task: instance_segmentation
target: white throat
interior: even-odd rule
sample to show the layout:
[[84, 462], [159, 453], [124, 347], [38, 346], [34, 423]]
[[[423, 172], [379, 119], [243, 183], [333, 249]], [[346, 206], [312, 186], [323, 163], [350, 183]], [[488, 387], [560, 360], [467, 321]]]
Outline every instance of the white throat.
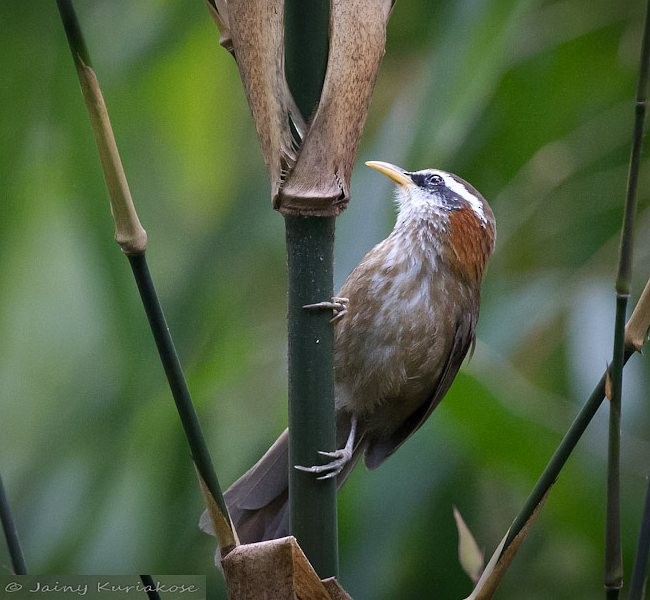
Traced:
[[418, 188], [410, 188], [398, 187], [396, 189], [395, 200], [399, 210], [395, 226], [396, 228], [408, 222], [419, 221], [427, 221], [434, 228], [440, 231], [445, 231], [448, 220], [448, 211], [444, 208], [432, 202], [430, 197], [418, 192]]

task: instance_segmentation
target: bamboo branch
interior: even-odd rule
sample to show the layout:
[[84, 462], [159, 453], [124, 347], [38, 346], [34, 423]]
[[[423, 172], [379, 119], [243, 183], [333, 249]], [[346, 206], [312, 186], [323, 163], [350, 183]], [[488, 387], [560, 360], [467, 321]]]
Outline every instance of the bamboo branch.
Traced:
[[650, 61], [650, 0], [646, 8], [646, 15], [641, 54], [635, 108], [635, 118], [620, 247], [618, 270], [616, 281], [616, 310], [615, 329], [612, 361], [609, 371], [611, 387], [608, 455], [606, 537], [605, 552], [605, 586], [607, 598], [616, 600], [623, 585], [623, 568], [621, 542], [620, 503], [620, 446], [623, 370], [625, 350], [625, 324], [630, 288], [633, 248], [634, 221], [636, 212], [638, 183], [646, 107], [648, 72]]
[[[601, 378], [587, 401], [578, 414], [545, 468], [524, 505], [512, 524], [506, 543], [506, 548], [523, 527], [533, 513], [536, 507], [541, 501], [546, 493], [555, 482], [571, 453], [575, 447], [603, 401], [605, 393], [606, 372]], [[630, 355], [625, 355], [627, 360]]]
[[238, 543], [227, 510], [213, 465], [191, 398], [187, 384], [145, 259], [146, 234], [140, 223], [132, 200], [103, 97], [97, 78], [90, 64], [89, 56], [71, 0], [56, 0], [74, 61], [99, 152], [103, 171], [110, 197], [111, 209], [116, 225], [116, 240], [128, 257], [170, 387], [198, 475], [200, 484], [222, 555], [226, 553]]
[[624, 333], [627, 304], [629, 293], [622, 293], [617, 290], [615, 332], [612, 364], [607, 374], [609, 397], [609, 424], [608, 447], [606, 530], [605, 535], [605, 586], [607, 598], [616, 599], [623, 584], [623, 572], [621, 538], [620, 507], [620, 440], [623, 360], [624, 354]]
[[152, 280], [144, 254], [128, 255], [128, 257], [140, 294], [141, 298], [159, 354], [178, 412], [198, 475], [201, 488], [219, 545], [222, 557], [238, 544], [218, 480], [191, 397], [183, 371]]
[[633, 312], [625, 328], [625, 333], [626, 349], [631, 351], [641, 352], [650, 332], [650, 279], [649, 279]]
[[[572, 452], [599, 408], [605, 396], [608, 372], [605, 372], [561, 441], [538, 480], [525, 503], [513, 522], [506, 540], [504, 552], [527, 523], [537, 507], [557, 479], [561, 471]], [[643, 293], [633, 313], [637, 315], [634, 325], [634, 329], [647, 331], [650, 327], [650, 293]], [[635, 349], [627, 348], [622, 359], [624, 365], [636, 351], [640, 352], [642, 348]], [[626, 328], [629, 329], [632, 322], [631, 318]], [[650, 286], [650, 279], [646, 287], [646, 291]]]
[[144, 252], [147, 242], [147, 236], [137, 216], [113, 133], [103, 96], [91, 62], [73, 6], [69, 0], [56, 0], [73, 58], [101, 160], [103, 173], [108, 190], [112, 214], [115, 221], [115, 238], [125, 254]]

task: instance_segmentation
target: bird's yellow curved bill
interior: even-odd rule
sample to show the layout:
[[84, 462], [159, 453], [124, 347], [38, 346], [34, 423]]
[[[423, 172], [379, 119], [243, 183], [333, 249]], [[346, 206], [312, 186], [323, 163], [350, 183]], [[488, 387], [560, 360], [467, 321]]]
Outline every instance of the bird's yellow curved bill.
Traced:
[[367, 161], [365, 165], [385, 175], [399, 185], [406, 186], [413, 185], [413, 180], [407, 175], [405, 170], [395, 165], [381, 161]]

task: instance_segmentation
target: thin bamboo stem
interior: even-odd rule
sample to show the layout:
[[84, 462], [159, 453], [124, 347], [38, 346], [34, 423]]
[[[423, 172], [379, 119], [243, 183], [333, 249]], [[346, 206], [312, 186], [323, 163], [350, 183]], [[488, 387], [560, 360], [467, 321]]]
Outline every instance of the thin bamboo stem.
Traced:
[[68, 0], [56, 0], [77, 72], [93, 129], [111, 202], [111, 208], [116, 224], [116, 239], [129, 260], [183, 427], [217, 537], [222, 555], [228, 552], [237, 542], [208, 449], [195, 411], [187, 385], [145, 258], [146, 234], [140, 223], [131, 197], [100, 86], [94, 72], [90, 66], [90, 57], [72, 3]]
[[125, 254], [135, 254], [146, 251], [147, 235], [139, 220], [133, 202], [99, 83], [91, 64], [90, 58], [76, 14], [70, 0], [57, 0], [59, 11], [78, 76], [83, 97], [85, 102], [97, 147], [111, 206], [111, 210], [115, 223], [115, 238]]
[[[567, 460], [600, 406], [605, 396], [607, 385], [608, 372], [606, 370], [590, 396], [578, 414], [542, 473], [528, 498], [512, 524], [502, 547], [498, 550], [500, 559], [505, 555], [515, 539], [524, 529], [558, 477]], [[626, 364], [630, 357], [637, 352], [641, 352], [646, 335], [650, 327], [650, 280], [649, 280], [626, 326], [629, 338], [623, 358], [623, 364]], [[498, 576], [502, 577], [503, 572]]]
[[13, 518], [9, 503], [2, 480], [0, 475], [0, 519], [12, 564], [13, 571], [17, 575], [27, 575], [27, 569], [15, 522]]
[[645, 118], [648, 75], [650, 60], [650, 0], [647, 5], [636, 95], [635, 116], [620, 246], [618, 270], [616, 280], [616, 314], [612, 361], [609, 371], [611, 386], [608, 452], [606, 530], [605, 541], [605, 575], [604, 580], [607, 599], [616, 600], [623, 585], [623, 566], [621, 542], [620, 465], [620, 448], [623, 370], [625, 350], [625, 327], [627, 307], [629, 297], [633, 252], [634, 221], [636, 212], [638, 184]]
[[[128, 255], [131, 267], [170, 388], [198, 474], [214, 499], [225, 520], [230, 524], [227, 509], [203, 433], [201, 428], [169, 329], [152, 280], [144, 254]], [[222, 549], [231, 547], [236, 544], [233, 539], [224, 539], [222, 530], [216, 529]]]
[[[600, 406], [605, 396], [607, 373], [604, 373], [588, 399], [576, 417], [543, 471], [527, 500], [513, 522], [506, 541], [505, 548], [507, 548], [529, 519], [536, 507], [556, 480], [570, 455]], [[628, 361], [633, 352], [625, 352], [624, 363]]]
[[635, 104], [635, 115], [626, 194], [626, 202], [621, 239], [620, 256], [617, 278], [617, 292], [622, 294], [629, 293], [632, 259], [634, 220], [636, 212], [638, 183], [640, 170], [647, 101], [647, 93], [650, 64], [650, 0], [646, 4], [646, 11], [641, 52]]
[[621, 539], [620, 500], [620, 449], [622, 382], [626, 309], [629, 294], [623, 294], [617, 293], [614, 347], [614, 353], [609, 372], [611, 395], [609, 406], [608, 462], [607, 477], [607, 497], [605, 547], [605, 586], [607, 598], [613, 600], [618, 597], [619, 592], [623, 584], [623, 572]]

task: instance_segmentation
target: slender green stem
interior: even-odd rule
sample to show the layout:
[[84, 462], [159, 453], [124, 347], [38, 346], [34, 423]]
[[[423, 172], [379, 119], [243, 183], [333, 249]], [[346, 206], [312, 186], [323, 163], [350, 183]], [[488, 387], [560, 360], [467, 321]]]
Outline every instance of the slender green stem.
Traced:
[[[317, 480], [315, 475], [297, 471], [293, 465], [315, 465], [319, 459], [318, 451], [336, 449], [336, 431], [334, 411], [333, 352], [333, 329], [330, 322], [331, 312], [305, 311], [302, 306], [330, 299], [333, 293], [333, 255], [335, 218], [286, 216], [285, 220], [289, 286], [288, 319], [290, 471], [289, 476], [290, 526], [301, 547], [321, 578], [338, 575], [338, 553], [335, 479]], [[320, 97], [327, 62], [329, 6], [328, 0], [287, 0], [285, 4], [285, 37], [287, 79], [297, 104], [305, 118], [309, 118]]]
[[[590, 396], [578, 414], [545, 468], [524, 505], [512, 524], [504, 549], [507, 548], [529, 519], [536, 507], [550, 488], [555, 482], [567, 460], [600, 406], [605, 396], [605, 390], [607, 373], [603, 375]], [[633, 352], [625, 352], [624, 363], [628, 361]]]
[[156, 588], [156, 584], [151, 575], [140, 575], [141, 580], [146, 589], [146, 592], [150, 600], [161, 600], [160, 595]]
[[605, 561], [605, 586], [608, 598], [616, 599], [623, 584], [623, 567], [621, 543], [620, 500], [620, 447], [622, 394], [626, 315], [629, 296], [633, 251], [634, 220], [636, 212], [638, 183], [646, 107], [648, 72], [650, 61], [650, 0], [647, 6], [636, 96], [634, 125], [620, 247], [618, 270], [616, 281], [616, 316], [612, 363], [609, 370], [611, 386], [608, 458], [606, 536]]
[[12, 563], [13, 572], [17, 575], [23, 575], [27, 574], [27, 569], [17, 530], [12, 514], [1, 476], [0, 477], [0, 519]]
[[106, 184], [115, 224], [115, 238], [125, 254], [137, 254], [145, 251], [147, 243], [147, 235], [140, 222], [135, 209], [111, 125], [105, 102], [95, 73], [90, 65], [90, 57], [72, 3], [68, 0], [56, 0], [79, 80], [81, 89], [93, 131]]
[[57, 0], [57, 4], [66, 35], [73, 54], [77, 54], [86, 65], [91, 66], [91, 61], [74, 8], [70, 0]]
[[199, 421], [195, 411], [181, 365], [152, 280], [144, 254], [128, 256], [129, 261], [139, 290], [142, 301], [169, 385], [175, 402], [197, 471], [215, 500], [223, 515], [228, 515], [219, 483]]
[[141, 226], [131, 197], [99, 83], [90, 66], [90, 57], [72, 3], [68, 0], [56, 0], [75, 64], [93, 128], [111, 201], [111, 208], [116, 224], [116, 239], [129, 259], [131, 266], [182, 424], [201, 483], [222, 553], [226, 552], [237, 543], [216, 474], [194, 409], [186, 382], [149, 272], [144, 253], [146, 246], [146, 234]]
[[628, 600], [641, 600], [644, 588], [650, 550], [650, 478], [648, 478], [643, 512], [637, 548], [636, 556], [631, 579]]
[[619, 265], [617, 279], [617, 292], [624, 294], [629, 292], [629, 288], [631, 272], [634, 220], [636, 211], [638, 183], [642, 150], [647, 100], [647, 92], [650, 63], [650, 0], [646, 5], [646, 11], [636, 95], [632, 146], [629, 165], [626, 200], [621, 240]]
[[610, 411], [609, 422], [607, 488], [606, 532], [605, 537], [605, 586], [608, 598], [617, 598], [623, 583], [623, 572], [621, 538], [620, 503], [620, 446], [621, 424], [622, 375], [623, 369], [625, 324], [628, 295], [618, 294], [617, 301], [613, 360], [609, 371], [611, 395], [609, 406]]

